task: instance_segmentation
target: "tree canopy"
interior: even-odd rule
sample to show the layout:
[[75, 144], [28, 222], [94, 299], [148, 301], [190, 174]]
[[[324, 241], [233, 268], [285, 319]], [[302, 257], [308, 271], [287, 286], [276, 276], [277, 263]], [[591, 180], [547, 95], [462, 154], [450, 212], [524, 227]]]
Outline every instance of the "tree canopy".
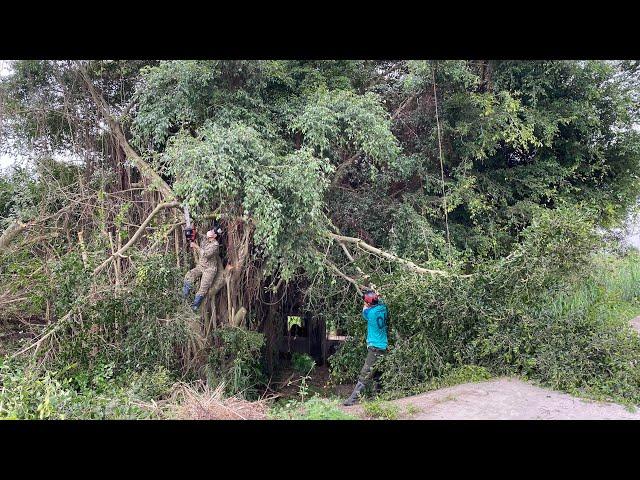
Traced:
[[[140, 332], [140, 325], [120, 328], [132, 312], [151, 322], [149, 337], [160, 338], [160, 320], [176, 315], [175, 282], [194, 260], [184, 247], [182, 207], [187, 207], [202, 232], [215, 221], [224, 226], [218, 273], [199, 320], [203, 341], [180, 349], [190, 366], [207, 364], [213, 343], [240, 341], [233, 335], [212, 333], [227, 324], [265, 335], [269, 368], [273, 367], [284, 313], [310, 311], [319, 317], [341, 319], [353, 312], [355, 288], [365, 285], [386, 289], [396, 302], [409, 302], [399, 288], [455, 292], [451, 305], [430, 304], [450, 313], [485, 318], [463, 302], [484, 294], [496, 317], [513, 319], [512, 302], [533, 298], [534, 280], [547, 289], [547, 274], [569, 264], [567, 258], [593, 245], [592, 228], [621, 226], [640, 194], [640, 64], [626, 61], [390, 60], [292, 60], [50, 61], [12, 61], [12, 73], [0, 79], [0, 149], [7, 153], [24, 152], [30, 160], [0, 176], [0, 216], [2, 267], [12, 282], [7, 303], [31, 294], [31, 313], [61, 325], [110, 311], [117, 324], [103, 324], [114, 342], [135, 342], [124, 331]], [[403, 314], [397, 335], [422, 336], [433, 319], [408, 308], [418, 320], [412, 326]], [[35, 276], [29, 294], [21, 271], [47, 272]], [[399, 364], [417, 344], [411, 343], [393, 359]], [[262, 342], [251, 338], [244, 345], [252, 351], [261, 349]], [[60, 330], [50, 330], [40, 340], [54, 341]], [[516, 281], [525, 283], [507, 294], [504, 286]], [[175, 353], [166, 345], [160, 350], [167, 360]], [[136, 343], [135, 353], [153, 351]], [[216, 353], [216, 363], [229, 360]]]

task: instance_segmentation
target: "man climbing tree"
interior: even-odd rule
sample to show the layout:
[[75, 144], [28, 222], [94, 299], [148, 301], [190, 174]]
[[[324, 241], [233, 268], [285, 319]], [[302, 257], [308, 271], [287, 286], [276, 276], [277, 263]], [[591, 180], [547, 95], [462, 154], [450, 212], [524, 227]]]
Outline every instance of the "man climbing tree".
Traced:
[[217, 265], [215, 260], [215, 256], [219, 250], [219, 244], [216, 239], [220, 230], [211, 229], [207, 232], [206, 239], [200, 248], [194, 241], [189, 244], [192, 248], [199, 251], [200, 257], [198, 265], [185, 274], [183, 289], [183, 298], [187, 298], [195, 282], [201, 277], [200, 285], [191, 308], [196, 312], [214, 280], [217, 272]]
[[381, 374], [378, 364], [379, 359], [386, 353], [388, 344], [387, 333], [388, 308], [375, 292], [368, 290], [363, 293], [364, 306], [362, 313], [363, 318], [367, 321], [367, 355], [364, 365], [359, 375], [357, 383], [351, 395], [344, 403], [345, 406], [350, 406], [356, 404], [362, 391], [372, 379], [374, 383], [374, 390], [378, 391], [380, 387], [379, 383]]

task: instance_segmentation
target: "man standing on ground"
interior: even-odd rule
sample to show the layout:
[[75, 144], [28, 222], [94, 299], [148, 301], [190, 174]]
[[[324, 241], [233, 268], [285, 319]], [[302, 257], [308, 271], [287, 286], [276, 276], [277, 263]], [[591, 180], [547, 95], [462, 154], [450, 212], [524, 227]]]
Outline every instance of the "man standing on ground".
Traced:
[[378, 390], [381, 373], [376, 365], [379, 359], [386, 353], [388, 344], [387, 333], [388, 308], [375, 292], [368, 290], [363, 295], [364, 305], [362, 313], [363, 318], [367, 321], [367, 356], [364, 364], [353, 392], [343, 405], [348, 406], [354, 405], [358, 400], [361, 393], [370, 380], [374, 381], [375, 390]]
[[196, 312], [212, 284], [215, 278], [217, 270], [216, 256], [219, 250], [219, 244], [216, 239], [217, 235], [216, 230], [209, 230], [206, 235], [206, 239], [200, 248], [194, 241], [189, 244], [195, 250], [200, 250], [200, 259], [198, 265], [187, 273], [184, 278], [183, 292], [183, 298], [187, 298], [195, 282], [201, 277], [200, 285], [191, 308]]

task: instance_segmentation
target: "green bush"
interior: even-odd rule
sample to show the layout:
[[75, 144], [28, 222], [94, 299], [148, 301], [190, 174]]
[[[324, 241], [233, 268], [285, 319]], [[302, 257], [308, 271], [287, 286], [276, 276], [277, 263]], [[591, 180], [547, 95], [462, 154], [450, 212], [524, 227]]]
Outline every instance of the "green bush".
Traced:
[[170, 391], [173, 379], [161, 368], [136, 374], [113, 377], [112, 365], [106, 365], [92, 378], [71, 378], [63, 371], [47, 370], [41, 371], [34, 369], [27, 365], [2, 363], [0, 367], [0, 419], [124, 419], [153, 418], [154, 412], [141, 406], [141, 402], [159, 399]]
[[265, 342], [264, 334], [235, 327], [224, 327], [215, 331], [214, 336], [215, 346], [211, 351], [208, 363], [208, 377], [209, 383], [217, 383], [224, 382], [226, 386], [226, 393], [230, 395], [241, 394], [248, 399], [256, 399], [259, 395], [259, 388], [264, 385], [266, 381], [262, 359]]
[[9, 320], [13, 317], [44, 316], [46, 308], [46, 299], [51, 296], [50, 279], [46, 273], [43, 260], [24, 250], [7, 252], [0, 252], [0, 281], [6, 293], [18, 296], [27, 296], [25, 301], [4, 304], [0, 310], [0, 320]]
[[64, 327], [54, 326], [58, 340], [51, 348], [52, 352], [43, 351], [52, 368], [60, 370], [69, 365], [76, 365], [77, 370], [85, 370], [90, 377], [95, 366], [112, 363], [117, 374], [126, 371], [151, 369], [160, 364], [170, 370], [178, 370], [180, 366], [179, 349], [188, 339], [188, 328], [183, 319], [162, 320], [171, 315], [179, 304], [177, 293], [180, 274], [177, 270], [172, 256], [156, 254], [136, 259], [136, 269], [132, 277], [118, 290], [89, 301], [79, 294], [86, 285], [86, 273], [82, 269], [82, 263], [73, 255], [66, 256], [54, 270], [60, 275], [57, 291], [56, 307], [59, 318], [73, 307], [75, 314]]
[[293, 369], [297, 372], [304, 375], [309, 374], [315, 367], [315, 361], [310, 355], [303, 353], [303, 355], [295, 351], [292, 355], [292, 361], [291, 361]]

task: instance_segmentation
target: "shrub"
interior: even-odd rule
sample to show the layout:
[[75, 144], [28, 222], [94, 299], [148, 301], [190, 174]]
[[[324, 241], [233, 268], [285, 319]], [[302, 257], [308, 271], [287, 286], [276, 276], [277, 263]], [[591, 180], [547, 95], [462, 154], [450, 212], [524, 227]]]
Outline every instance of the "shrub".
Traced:
[[208, 374], [209, 382], [213, 384], [222, 382], [226, 384], [226, 393], [231, 396], [241, 394], [248, 399], [257, 399], [259, 387], [266, 382], [262, 360], [263, 350], [265, 343], [264, 334], [235, 327], [224, 327], [215, 331], [214, 336], [216, 347], [211, 350], [208, 363]]
[[93, 296], [89, 301], [81, 293], [86, 286], [87, 273], [83, 271], [82, 263], [74, 253], [61, 258], [60, 264], [53, 268], [57, 281], [55, 302], [58, 319], [73, 308], [74, 315], [63, 325], [54, 323], [56, 341], [43, 346], [42, 356], [53, 369], [61, 370], [70, 365], [75, 365], [78, 371], [85, 370], [90, 377], [96, 365], [113, 363], [115, 374], [132, 370], [142, 371], [160, 365], [172, 370], [178, 370], [180, 366], [179, 349], [188, 340], [189, 330], [183, 318], [178, 317], [169, 321], [163, 320], [176, 310], [179, 273], [171, 256], [158, 254], [136, 259], [136, 269], [134, 275], [118, 290]]
[[310, 355], [306, 354], [302, 354], [295, 352], [292, 355], [292, 366], [295, 371], [301, 374], [309, 374], [315, 367], [315, 361]]
[[153, 418], [153, 412], [143, 407], [141, 402], [159, 398], [169, 391], [172, 380], [165, 370], [160, 369], [150, 372], [146, 371], [133, 376], [125, 375], [116, 378], [112, 378], [112, 366], [105, 365], [100, 373], [89, 379], [72, 379], [62, 371], [49, 370], [39, 371], [26, 365], [2, 363], [0, 367], [0, 418], [15, 419], [120, 419]]

